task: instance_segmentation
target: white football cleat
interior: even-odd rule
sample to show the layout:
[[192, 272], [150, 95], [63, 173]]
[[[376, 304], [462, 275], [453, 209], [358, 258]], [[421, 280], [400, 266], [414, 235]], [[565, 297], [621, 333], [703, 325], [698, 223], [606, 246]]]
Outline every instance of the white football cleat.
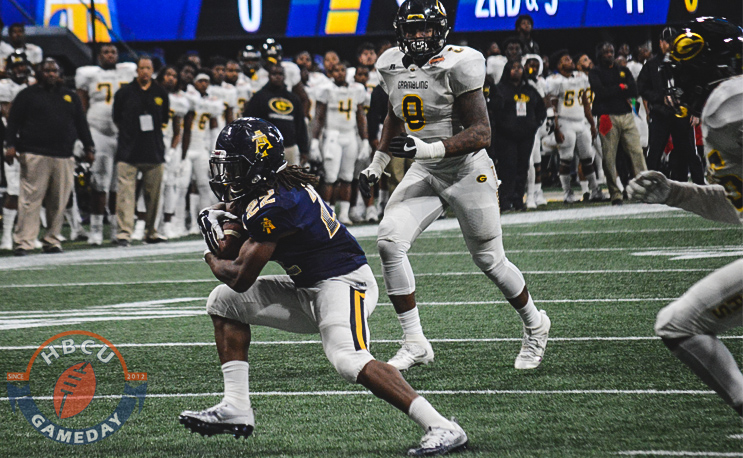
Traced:
[[364, 220], [364, 210], [363, 206], [358, 205], [351, 208], [349, 214], [351, 221], [356, 222], [363, 222]]
[[540, 189], [536, 191], [535, 190], [534, 195], [536, 204], [539, 206], [547, 205], [547, 201], [545, 197], [542, 189]]
[[101, 231], [97, 231], [91, 230], [88, 235], [88, 244], [100, 246], [103, 242], [103, 234], [101, 229]]
[[417, 365], [424, 365], [428, 364], [434, 360], [434, 352], [430, 343], [421, 334], [421, 338], [417, 338], [409, 336], [405, 336], [401, 348], [397, 351], [396, 355], [387, 362], [401, 372]]
[[13, 248], [12, 233], [8, 233], [6, 238], [5, 233], [3, 236], [1, 241], [0, 242], [0, 250], [12, 250]]
[[179, 417], [179, 422], [193, 432], [209, 437], [216, 434], [232, 434], [237, 440], [240, 436], [246, 438], [252, 434], [255, 424], [254, 413], [252, 408], [245, 410], [239, 410], [229, 404], [225, 400], [210, 408], [200, 411], [183, 411]]
[[439, 427], [429, 427], [428, 431], [423, 437], [420, 442], [420, 447], [408, 450], [408, 456], [428, 456], [443, 455], [463, 449], [467, 446], [468, 440], [467, 436], [464, 430], [452, 419], [451, 421], [455, 429], [447, 429]]
[[131, 236], [131, 239], [140, 241], [144, 239], [145, 233], [145, 221], [143, 220], [137, 220], [135, 224], [135, 227], [133, 232]]
[[371, 205], [366, 208], [365, 216], [365, 220], [368, 222], [378, 222], [379, 220], [379, 213], [377, 208], [375, 205]]
[[537, 207], [536, 201], [534, 197], [534, 193], [528, 193], [527, 195], [526, 204], [526, 208], [529, 209], [536, 209]]
[[522, 347], [515, 361], [514, 367], [517, 369], [533, 369], [538, 367], [542, 361], [546, 348], [549, 333], [551, 326], [551, 322], [544, 310], [539, 310], [542, 317], [542, 321], [540, 325], [534, 328], [529, 328], [524, 325], [524, 334], [522, 342]]
[[574, 195], [573, 190], [569, 190], [564, 193], [564, 203], [567, 204], [571, 204], [579, 201], [580, 199]]

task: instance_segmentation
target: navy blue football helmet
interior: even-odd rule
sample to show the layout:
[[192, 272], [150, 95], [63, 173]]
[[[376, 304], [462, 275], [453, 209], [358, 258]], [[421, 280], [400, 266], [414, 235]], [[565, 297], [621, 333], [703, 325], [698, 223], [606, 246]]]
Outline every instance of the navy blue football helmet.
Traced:
[[[444, 48], [449, 30], [447, 16], [443, 4], [437, 0], [406, 0], [399, 8], [393, 24], [399, 49], [404, 53], [417, 61], [430, 59]], [[431, 35], [419, 38], [415, 37], [416, 32], [421, 29], [430, 31]]]
[[276, 174], [285, 168], [283, 136], [274, 125], [260, 118], [244, 117], [230, 122], [220, 133], [217, 139], [216, 146], [210, 157], [210, 187], [219, 200], [223, 202], [231, 202], [246, 196], [251, 196], [254, 190], [260, 189], [260, 185], [273, 182]]
[[669, 54], [662, 68], [668, 81], [667, 93], [671, 98], [677, 111], [677, 116], [684, 117], [688, 113], [699, 116], [712, 90], [721, 82], [743, 72], [741, 51], [743, 47], [743, 29], [722, 18], [708, 17], [700, 17], [685, 25], [672, 40]]

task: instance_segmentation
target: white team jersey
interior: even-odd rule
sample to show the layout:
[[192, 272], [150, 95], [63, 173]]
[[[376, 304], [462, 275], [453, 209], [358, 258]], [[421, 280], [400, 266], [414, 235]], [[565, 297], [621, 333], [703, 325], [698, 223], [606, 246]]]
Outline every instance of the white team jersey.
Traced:
[[[381, 78], [376, 68], [371, 68], [369, 73], [369, 77], [366, 85], [367, 89], [371, 90], [379, 84]], [[355, 82], [354, 78], [356, 73], [356, 67], [348, 67], [347, 70], [346, 80], [349, 83]]]
[[194, 111], [194, 118], [191, 127], [191, 133], [189, 149], [195, 151], [199, 150], [210, 151], [214, 145], [208, 144], [211, 140], [210, 131], [210, 120], [214, 117], [221, 115], [223, 111], [223, 104], [220, 99], [208, 95], [203, 96], [190, 85], [186, 94], [190, 102], [190, 111]]
[[123, 86], [130, 83], [136, 76], [136, 63], [118, 63], [114, 69], [106, 70], [99, 66], [86, 66], [78, 68], [75, 77], [76, 88], [88, 93], [89, 104], [87, 119], [90, 126], [105, 135], [113, 135], [117, 132], [113, 120], [112, 110], [114, 95]]
[[307, 84], [305, 86], [305, 91], [310, 101], [309, 120], [314, 119], [316, 107], [317, 98], [326, 85], [334, 85], [330, 79], [322, 73], [318, 72], [310, 72]]
[[232, 108], [234, 114], [238, 101], [237, 91], [235, 87], [228, 83], [224, 82], [220, 85], [210, 85], [207, 91], [208, 95], [221, 100], [223, 105], [222, 111], [218, 118], [218, 126], [221, 130], [226, 124], [226, 118], [223, 112], [229, 108]]
[[13, 101], [18, 93], [22, 90], [29, 86], [26, 84], [18, 84], [8, 78], [0, 80], [0, 103], [9, 103]]
[[352, 83], [345, 86], [339, 86], [332, 84], [323, 86], [323, 90], [317, 95], [317, 102], [327, 104], [326, 119], [326, 129], [347, 132], [357, 129], [356, 115], [358, 105], [364, 103], [366, 98], [366, 90], [363, 85], [356, 83]]
[[[23, 51], [25, 52], [27, 60], [33, 65], [41, 63], [43, 59], [43, 52], [41, 48], [33, 44], [27, 43]], [[0, 70], [4, 71], [7, 57], [15, 51], [15, 48], [10, 44], [0, 40]]]
[[588, 78], [584, 73], [575, 71], [571, 77], [566, 77], [558, 73], [551, 75], [547, 78], [547, 94], [557, 98], [557, 109], [560, 117], [574, 121], [584, 120], [585, 116], [582, 98], [586, 91], [590, 91], [590, 84]]
[[712, 92], [705, 105], [701, 117], [701, 122], [705, 145], [709, 164], [708, 177], [711, 183], [719, 184], [726, 188], [728, 200], [736, 210], [739, 218], [743, 223], [743, 108], [743, 76], [737, 76], [722, 83]]
[[499, 84], [505, 65], [507, 62], [507, 57], [500, 55], [495, 55], [493, 56], [489, 56], [486, 61], [486, 73], [492, 77], [494, 84]]
[[[397, 48], [390, 48], [378, 59], [377, 68], [382, 78], [380, 83], [389, 96], [389, 101], [397, 117], [404, 121], [406, 132], [430, 143], [446, 139], [464, 130], [462, 123], [453, 109], [455, 98], [467, 92], [483, 88], [485, 76], [485, 59], [481, 53], [471, 48], [447, 45], [440, 54], [431, 59], [421, 68], [413, 63], [407, 69], [403, 64], [404, 54]], [[425, 160], [426, 163], [440, 162], [438, 160]]]
[[301, 80], [301, 72], [299, 68], [295, 63], [287, 61], [282, 61], [281, 64], [284, 69], [285, 77], [285, 85], [289, 88], [290, 92], [294, 85], [298, 84]]
[[249, 77], [243, 73], [239, 73], [235, 87], [237, 100], [236, 109], [236, 118], [241, 116], [245, 106], [252, 97], [256, 91], [254, 88], [254, 81]]
[[173, 129], [173, 121], [175, 117], [180, 118], [181, 128], [183, 120], [190, 109], [191, 105], [191, 101], [186, 95], [184, 91], [179, 91], [175, 93], [169, 93], [169, 104], [170, 108], [168, 121], [163, 126], [163, 135], [166, 148], [169, 148], [174, 134]]

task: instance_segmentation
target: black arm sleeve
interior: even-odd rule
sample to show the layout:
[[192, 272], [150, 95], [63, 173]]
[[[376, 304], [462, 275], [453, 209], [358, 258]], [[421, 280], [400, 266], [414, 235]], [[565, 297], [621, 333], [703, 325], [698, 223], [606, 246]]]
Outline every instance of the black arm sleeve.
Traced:
[[[305, 155], [309, 153], [308, 136], [308, 131], [305, 120], [303, 110], [295, 109], [294, 114], [296, 138], [296, 142], [301, 154]], [[300, 101], [298, 97], [296, 97], [298, 103], [297, 107], [302, 106]]]
[[369, 138], [370, 140], [377, 139], [379, 132], [379, 125], [383, 123], [387, 113], [388, 97], [380, 84], [373, 89], [371, 97], [369, 111], [367, 114], [367, 126]]

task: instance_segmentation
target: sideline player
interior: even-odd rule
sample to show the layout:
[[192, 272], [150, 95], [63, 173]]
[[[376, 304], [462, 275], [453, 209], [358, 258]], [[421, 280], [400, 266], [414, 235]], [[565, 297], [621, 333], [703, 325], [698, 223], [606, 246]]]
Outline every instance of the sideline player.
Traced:
[[[0, 116], [6, 125], [12, 103], [18, 93], [34, 82], [30, 80], [31, 64], [24, 53], [19, 51], [11, 53], [7, 58], [5, 67], [7, 78], [0, 80]], [[15, 160], [10, 164], [3, 160], [4, 171], [7, 183], [5, 202], [2, 210], [3, 218], [3, 231], [0, 243], [0, 250], [13, 250], [13, 232], [14, 224], [18, 211], [18, 198], [20, 191], [20, 162]]]
[[[319, 333], [326, 356], [341, 376], [349, 382], [359, 384], [406, 414], [426, 431], [419, 447], [409, 450], [407, 454], [416, 456], [448, 453], [466, 446], [468, 436], [456, 422], [445, 419], [422, 397], [417, 394], [394, 367], [374, 359], [368, 349], [370, 335], [367, 320], [376, 307], [378, 292], [376, 281], [362, 249], [311, 185], [317, 180], [297, 166], [287, 166], [283, 152], [283, 138], [275, 126], [259, 118], [240, 118], [228, 125], [220, 134], [210, 160], [211, 186], [220, 201], [238, 209], [247, 236], [235, 260], [219, 259], [207, 249], [205, 259], [217, 279], [224, 283], [213, 290], [207, 301], [207, 311], [214, 323], [216, 343], [224, 378], [224, 399], [219, 404], [202, 411], [184, 411], [178, 420], [190, 430], [203, 434], [230, 434], [248, 437], [256, 424], [249, 394], [248, 351], [251, 339], [251, 325], [265, 326], [297, 333]], [[213, 229], [219, 227], [217, 216], [237, 218], [220, 210], [222, 204], [202, 211], [199, 221], [207, 246], [214, 247], [218, 238]], [[257, 277], [269, 260], [277, 261], [286, 271], [287, 275]]]
[[[669, 93], [678, 113], [700, 117], [710, 166], [708, 170], [711, 185], [700, 185], [669, 180], [659, 171], [645, 171], [628, 184], [628, 194], [634, 199], [650, 203], [662, 203], [696, 213], [705, 218], [739, 225], [743, 223], [743, 110], [743, 81], [740, 50], [743, 45], [743, 29], [722, 19], [706, 17], [689, 23], [672, 42], [669, 63], [665, 67], [671, 77]], [[717, 270], [692, 286], [685, 294], [658, 313], [655, 331], [672, 353], [685, 364], [739, 414], [743, 417], [743, 376], [732, 354], [716, 335], [743, 325], [743, 258]]]
[[[322, 197], [327, 202], [331, 202], [336, 182], [338, 190], [339, 221], [346, 225], [352, 224], [349, 216], [351, 193], [351, 184], [354, 178], [355, 164], [359, 154], [369, 156], [370, 150], [364, 104], [366, 100], [366, 87], [356, 82], [348, 83], [346, 79], [346, 63], [339, 63], [334, 66], [330, 73], [333, 83], [324, 85], [317, 97], [316, 112], [312, 132], [311, 149], [315, 152], [310, 154], [316, 156], [320, 146], [320, 135], [324, 136], [322, 152], [325, 181]], [[364, 150], [360, 154], [358, 136], [362, 141], [361, 146]]]
[[379, 230], [377, 243], [387, 292], [395, 308], [404, 333], [403, 346], [389, 362], [401, 371], [417, 364], [427, 364], [434, 359], [433, 349], [423, 333], [415, 298], [415, 279], [406, 253], [417, 237], [449, 207], [454, 211], [475, 264], [493, 281], [520, 315], [524, 323], [523, 345], [515, 361], [516, 369], [534, 369], [542, 362], [551, 323], [545, 312], [536, 308], [519, 269], [508, 260], [503, 249], [495, 169], [484, 149], [490, 144], [490, 127], [482, 88], [485, 77], [485, 63], [483, 55], [471, 48], [446, 45], [448, 30], [446, 13], [438, 0], [406, 0], [399, 9], [394, 23], [399, 48], [386, 51], [376, 63], [389, 97], [388, 114], [385, 120], [379, 147], [370, 166], [359, 176], [359, 189], [368, 197], [371, 185], [379, 180], [392, 155], [417, 159], [389, 199]]
[[557, 147], [560, 159], [559, 177], [564, 193], [564, 203], [569, 204], [579, 200], [573, 193], [570, 185], [571, 179], [570, 170], [576, 149], [590, 192], [589, 201], [600, 202], [606, 200], [599, 187], [594, 168], [594, 155], [592, 144], [598, 133], [588, 97], [590, 86], [588, 78], [584, 73], [576, 71], [574, 63], [567, 50], [559, 50], [549, 58], [558, 72], [547, 78], [547, 94], [555, 111], [554, 126], [554, 135], [545, 137], [543, 141], [547, 149]]
[[110, 43], [102, 43], [99, 48], [98, 65], [78, 68], [75, 77], [76, 88], [87, 114], [87, 118], [96, 149], [95, 159], [91, 168], [91, 184], [92, 188], [91, 203], [90, 230], [87, 243], [100, 246], [103, 242], [103, 222], [108, 197], [108, 211], [111, 228], [111, 237], [114, 241], [117, 232], [116, 225], [115, 210], [117, 179], [115, 160], [118, 131], [113, 121], [112, 108], [114, 96], [120, 87], [131, 82], [136, 76], [136, 63], [118, 63], [118, 51], [115, 45]]

